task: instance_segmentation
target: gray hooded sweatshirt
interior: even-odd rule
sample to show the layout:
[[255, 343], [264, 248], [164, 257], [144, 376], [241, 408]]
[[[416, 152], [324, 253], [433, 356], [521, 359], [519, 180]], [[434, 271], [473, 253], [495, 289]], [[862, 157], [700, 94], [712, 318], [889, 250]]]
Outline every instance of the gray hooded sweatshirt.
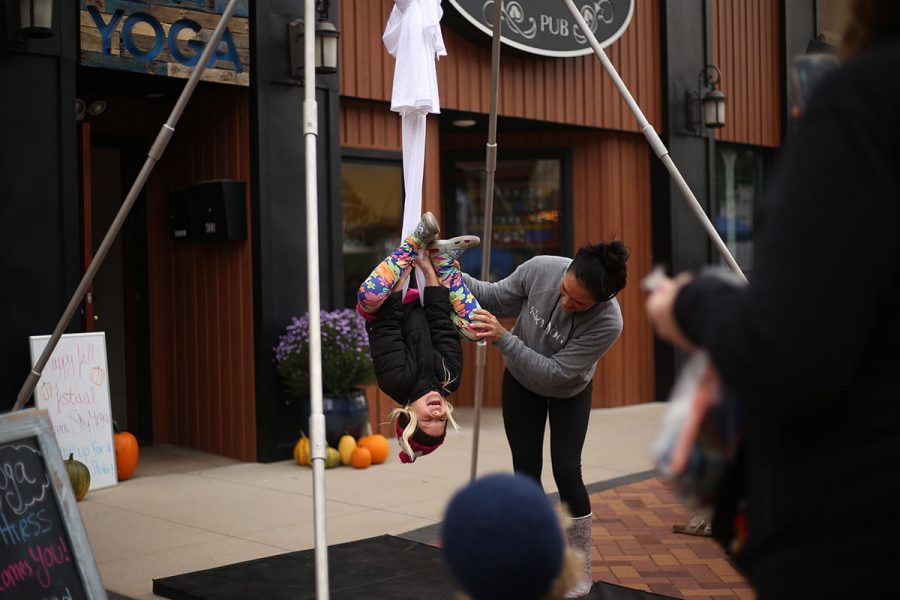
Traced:
[[589, 310], [572, 313], [563, 312], [558, 286], [573, 259], [556, 256], [537, 256], [520, 265], [510, 276], [496, 283], [482, 282], [464, 274], [464, 281], [483, 308], [498, 317], [518, 317], [512, 330], [505, 333], [496, 343], [504, 357], [507, 369], [516, 380], [535, 393], [552, 398], [569, 398], [581, 392], [591, 381], [598, 361], [614, 343], [622, 331], [623, 321], [617, 300], [599, 302]]

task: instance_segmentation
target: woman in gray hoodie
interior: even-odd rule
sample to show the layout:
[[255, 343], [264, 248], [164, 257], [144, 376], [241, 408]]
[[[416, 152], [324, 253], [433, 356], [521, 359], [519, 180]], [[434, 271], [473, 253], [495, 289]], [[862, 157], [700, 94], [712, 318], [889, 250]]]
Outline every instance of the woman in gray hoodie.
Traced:
[[[574, 259], [555, 256], [537, 256], [520, 265], [510, 276], [496, 283], [482, 282], [464, 274], [464, 281], [483, 308], [474, 311], [472, 318], [479, 338], [493, 342], [503, 352], [506, 368], [503, 381], [502, 402], [504, 425], [516, 472], [527, 474], [540, 483], [544, 429], [549, 415], [553, 475], [563, 501], [574, 519], [568, 533], [570, 545], [586, 553], [586, 576], [574, 597], [589, 593], [592, 582], [590, 570], [591, 509], [588, 495], [581, 476], [581, 455], [591, 410], [592, 380], [597, 362], [621, 334], [623, 322], [615, 295], [625, 287], [628, 252], [620, 241], [590, 244], [578, 250]], [[498, 317], [519, 317], [509, 332], [499, 323]]]

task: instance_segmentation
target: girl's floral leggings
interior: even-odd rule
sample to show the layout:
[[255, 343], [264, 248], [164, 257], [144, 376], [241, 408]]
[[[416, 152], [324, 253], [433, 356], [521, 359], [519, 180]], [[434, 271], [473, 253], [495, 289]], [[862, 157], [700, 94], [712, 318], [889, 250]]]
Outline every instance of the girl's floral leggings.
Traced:
[[[381, 305], [391, 293], [394, 286], [406, 271], [411, 268], [421, 245], [415, 236], [410, 235], [387, 257], [377, 266], [359, 288], [357, 310], [365, 319], [371, 321]], [[449, 288], [451, 303], [454, 309], [451, 319], [461, 335], [473, 341], [477, 340], [470, 318], [471, 312], [480, 306], [464, 282], [457, 261], [452, 257], [443, 253], [431, 254], [431, 260], [438, 278], [445, 287]]]

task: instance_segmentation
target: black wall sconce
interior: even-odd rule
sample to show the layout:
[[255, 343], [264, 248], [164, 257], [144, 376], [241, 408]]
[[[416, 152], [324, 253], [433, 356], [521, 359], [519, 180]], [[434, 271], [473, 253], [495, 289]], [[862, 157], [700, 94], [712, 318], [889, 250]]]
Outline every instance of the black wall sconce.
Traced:
[[54, 34], [53, 26], [54, 0], [4, 0], [0, 20], [4, 20], [0, 37], [5, 36], [6, 46], [11, 49], [21, 51], [27, 51], [31, 40], [51, 38]]
[[25, 38], [47, 38], [53, 35], [52, 23], [53, 9], [53, 0], [21, 0], [17, 3], [20, 5], [20, 34]]
[[721, 77], [721, 71], [714, 65], [707, 65], [698, 75], [698, 89], [686, 92], [687, 118], [689, 129], [699, 136], [703, 128], [712, 129], [724, 127], [726, 120], [726, 95], [718, 89]]
[[[317, 0], [316, 5], [317, 18], [315, 30], [315, 58], [314, 63], [317, 74], [335, 74], [338, 69], [338, 42], [340, 33], [335, 26], [328, 19], [330, 0]], [[303, 79], [304, 45], [304, 20], [299, 18], [291, 21], [288, 26], [291, 78], [298, 79]]]

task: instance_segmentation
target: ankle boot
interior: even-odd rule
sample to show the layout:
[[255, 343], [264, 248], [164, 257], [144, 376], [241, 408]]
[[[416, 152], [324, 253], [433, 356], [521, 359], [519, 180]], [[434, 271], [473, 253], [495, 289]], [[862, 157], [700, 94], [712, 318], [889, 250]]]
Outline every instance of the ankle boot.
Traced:
[[470, 318], [472, 311], [480, 307], [477, 300], [464, 283], [457, 259], [465, 250], [480, 245], [480, 239], [476, 236], [466, 235], [446, 240], [436, 240], [429, 245], [428, 254], [437, 276], [442, 285], [448, 289], [451, 303], [454, 311], [451, 315], [451, 320], [462, 336], [472, 341], [477, 341], [477, 331], [472, 325]]
[[428, 245], [439, 235], [440, 231], [439, 225], [434, 215], [430, 211], [423, 214], [420, 221], [415, 228], [406, 241], [411, 243], [416, 250]]
[[463, 252], [480, 244], [480, 237], [473, 235], [463, 235], [448, 239], [437, 239], [431, 242], [428, 247], [430, 256], [434, 258], [438, 257], [442, 260], [451, 262], [457, 260]]
[[441, 239], [432, 241], [428, 247], [428, 254], [438, 278], [444, 286], [453, 289], [454, 285], [453, 279], [460, 274], [458, 259], [463, 252], [480, 244], [480, 238], [472, 235], [464, 235], [445, 240]]
[[583, 554], [584, 566], [584, 576], [573, 588], [566, 593], [565, 598], [580, 598], [590, 593], [593, 583], [591, 567], [592, 527], [592, 514], [568, 520], [570, 525], [566, 532], [567, 539], [570, 546]]

